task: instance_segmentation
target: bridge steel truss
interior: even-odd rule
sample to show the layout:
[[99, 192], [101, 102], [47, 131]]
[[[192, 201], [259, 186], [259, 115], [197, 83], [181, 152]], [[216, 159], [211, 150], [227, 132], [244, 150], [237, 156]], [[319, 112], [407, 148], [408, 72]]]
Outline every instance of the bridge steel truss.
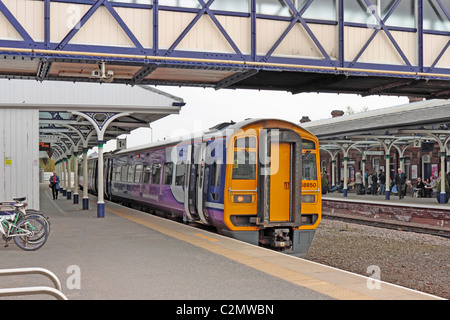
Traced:
[[[293, 93], [310, 92], [338, 92], [345, 93], [410, 96], [430, 98], [450, 98], [450, 32], [425, 30], [423, 16], [424, 0], [417, 0], [416, 28], [389, 27], [389, 20], [403, 0], [397, 0], [383, 19], [373, 8], [375, 0], [361, 0], [377, 23], [375, 27], [345, 21], [344, 0], [337, 0], [336, 21], [304, 18], [304, 14], [316, 0], [308, 0], [300, 10], [293, 4], [293, 0], [284, 0], [291, 13], [291, 17], [274, 16], [257, 13], [257, 0], [249, 0], [249, 12], [229, 12], [210, 9], [215, 0], [198, 0], [200, 8], [185, 8], [160, 5], [158, 0], [149, 1], [149, 5], [97, 0], [15, 0], [16, 6], [11, 5], [12, 0], [0, 0], [0, 23], [3, 16], [7, 32], [0, 31], [0, 77], [11, 78], [115, 83], [212, 87], [217, 89], [230, 88], [266, 89], [289, 91]], [[388, 59], [381, 57], [367, 58], [368, 53], [381, 44], [395, 57]], [[450, 14], [441, 0], [433, 0], [442, 15], [450, 22]], [[33, 19], [24, 18], [25, 5], [33, 5], [33, 12], [37, 12]], [[356, 43], [356, 50], [349, 47], [362, 32], [366, 35]], [[108, 21], [107, 28], [101, 22]], [[307, 46], [306, 51], [298, 46]], [[34, 19], [34, 26], [28, 21]], [[408, 41], [399, 40], [404, 36]], [[297, 46], [293, 38], [300, 42]], [[435, 43], [431, 49], [429, 43]]]

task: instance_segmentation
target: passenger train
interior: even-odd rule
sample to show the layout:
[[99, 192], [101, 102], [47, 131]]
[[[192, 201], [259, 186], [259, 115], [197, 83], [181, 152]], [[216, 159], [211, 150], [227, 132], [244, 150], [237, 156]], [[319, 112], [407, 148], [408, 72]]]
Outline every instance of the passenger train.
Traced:
[[[273, 119], [251, 119], [238, 123], [222, 123], [197, 136], [156, 142], [147, 145], [104, 154], [104, 193], [106, 199], [132, 206], [151, 212], [182, 219], [186, 222], [194, 221], [215, 227], [219, 233], [247, 242], [302, 256], [306, 255], [321, 217], [321, 194], [318, 139], [312, 134], [299, 126], [286, 121]], [[97, 194], [97, 158], [88, 159], [88, 188], [90, 193]]]

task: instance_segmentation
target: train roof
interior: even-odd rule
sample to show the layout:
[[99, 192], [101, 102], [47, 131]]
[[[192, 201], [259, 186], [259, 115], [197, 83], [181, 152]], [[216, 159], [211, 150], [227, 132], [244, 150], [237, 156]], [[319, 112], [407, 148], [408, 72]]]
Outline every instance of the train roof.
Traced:
[[285, 120], [268, 118], [251, 118], [237, 123], [233, 121], [220, 123], [204, 131], [190, 134], [189, 136], [168, 138], [163, 140], [129, 148], [121, 150], [117, 150], [107, 153], [117, 155], [130, 153], [151, 148], [166, 146], [179, 143], [182, 141], [194, 139], [213, 137], [224, 136], [230, 135], [230, 133], [249, 125], [262, 121], [266, 121], [273, 120], [285, 122], [303, 129], [303, 130], [308, 131], [296, 124]]

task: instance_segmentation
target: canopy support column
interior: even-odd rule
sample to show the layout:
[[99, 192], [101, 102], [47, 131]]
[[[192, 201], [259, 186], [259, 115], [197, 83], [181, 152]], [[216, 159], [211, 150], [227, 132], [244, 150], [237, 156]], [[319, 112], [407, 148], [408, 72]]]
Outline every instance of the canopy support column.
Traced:
[[87, 147], [83, 147], [83, 190], [82, 209], [85, 210], [89, 210], [89, 206], [88, 187], [88, 149]]
[[73, 204], [77, 204], [79, 203], [78, 184], [78, 152], [75, 151], [74, 154], [74, 191], [73, 200]]
[[[111, 123], [118, 118], [131, 115], [133, 112], [87, 112], [71, 111], [72, 114], [80, 116], [84, 118], [90, 122], [93, 126], [97, 134], [98, 148], [97, 184], [98, 197], [97, 206], [97, 217], [102, 219], [105, 215], [104, 190], [103, 171], [104, 173], [103, 148], [104, 141], [103, 140], [106, 130]], [[85, 167], [86, 173], [84, 176], [84, 186], [87, 193], [87, 152], [85, 155]]]

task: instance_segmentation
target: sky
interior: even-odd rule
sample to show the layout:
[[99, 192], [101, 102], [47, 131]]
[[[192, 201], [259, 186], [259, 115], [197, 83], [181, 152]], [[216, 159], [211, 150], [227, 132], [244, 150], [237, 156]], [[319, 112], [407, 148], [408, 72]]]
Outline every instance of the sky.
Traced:
[[[299, 120], [304, 116], [308, 116], [312, 121], [331, 118], [331, 110], [345, 110], [350, 106], [356, 113], [366, 108], [373, 110], [408, 103], [408, 98], [404, 97], [371, 96], [365, 97], [347, 94], [303, 93], [294, 95], [288, 92], [283, 92], [263, 90], [245, 90], [241, 89], [233, 90], [227, 89], [217, 90], [210, 88], [204, 88], [157, 86], [158, 89], [184, 99], [186, 105], [181, 108], [180, 114], [168, 116], [151, 124], [151, 128], [142, 128], [134, 130], [130, 134], [121, 136], [118, 138], [127, 138], [127, 148], [141, 145], [171, 137], [189, 134], [207, 129], [219, 123], [231, 121], [238, 122], [250, 118], [274, 118], [286, 120], [299, 124]], [[116, 146], [115, 139], [107, 143], [104, 148], [105, 152], [114, 150]]]

